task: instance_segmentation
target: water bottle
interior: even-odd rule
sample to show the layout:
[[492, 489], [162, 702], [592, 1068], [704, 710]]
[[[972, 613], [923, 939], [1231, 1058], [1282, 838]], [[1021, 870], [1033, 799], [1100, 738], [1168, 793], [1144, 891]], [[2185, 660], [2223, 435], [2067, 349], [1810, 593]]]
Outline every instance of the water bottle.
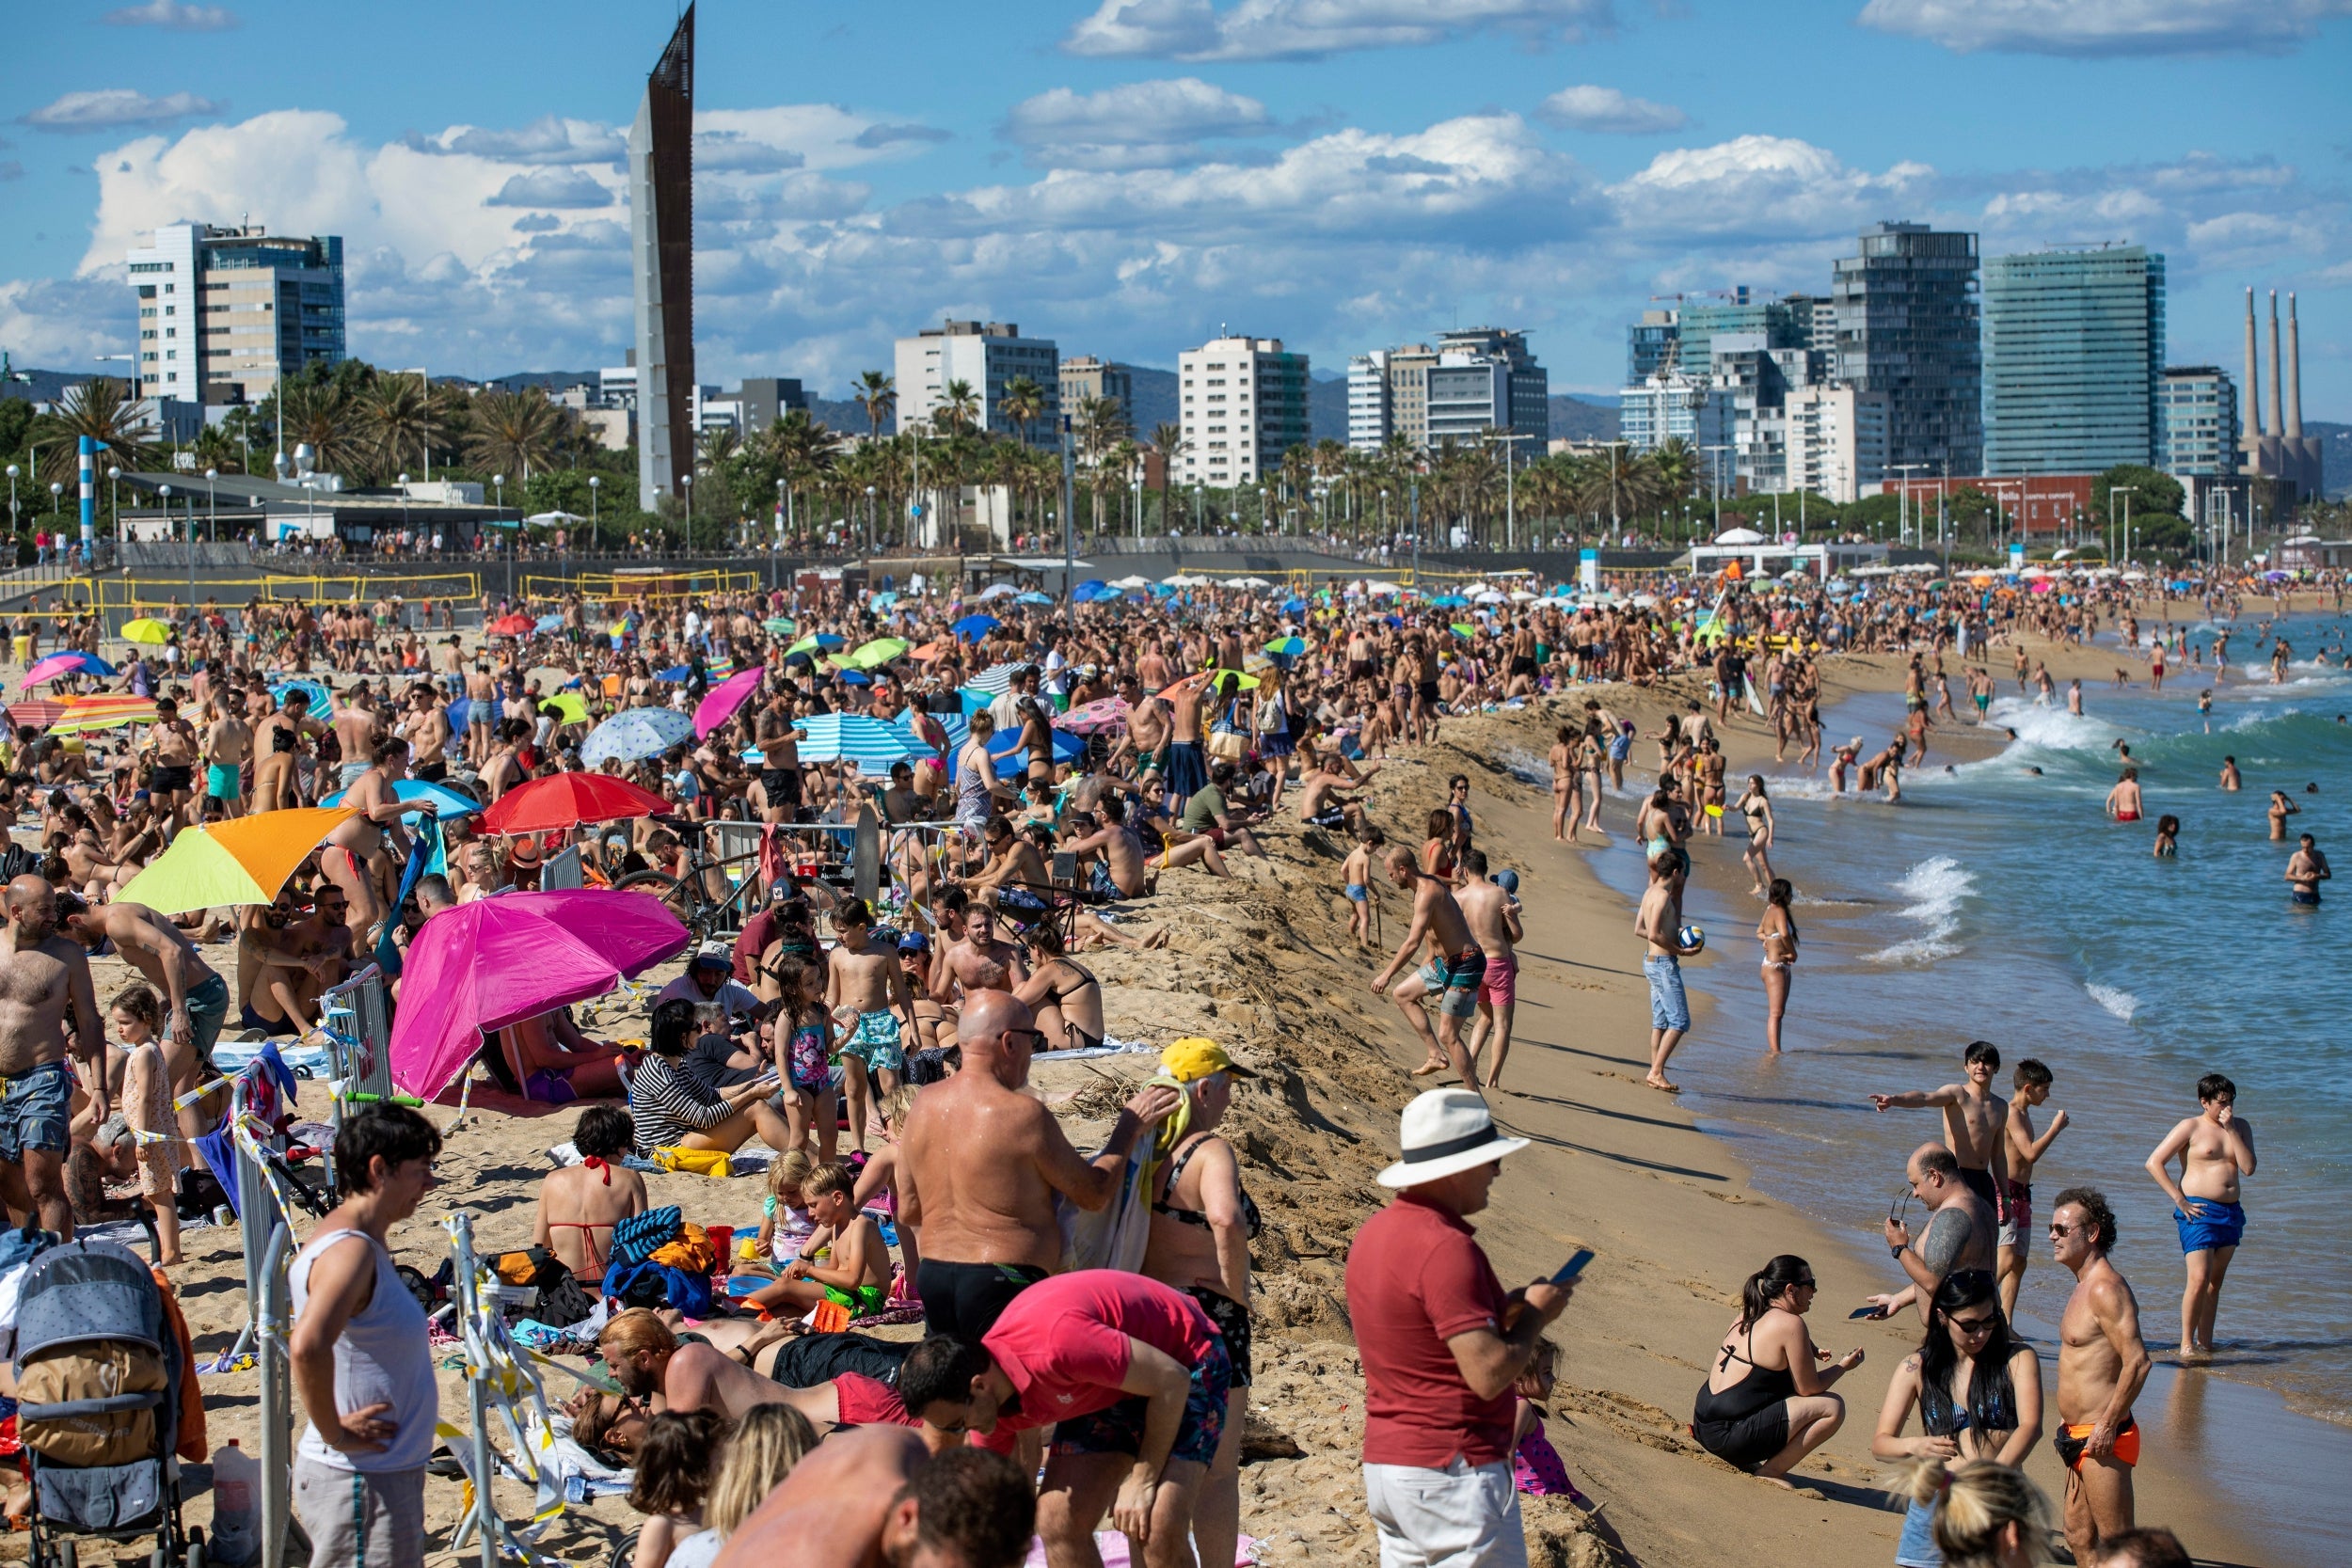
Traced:
[[213, 1457], [215, 1508], [212, 1536], [209, 1541], [209, 1560], [234, 1568], [256, 1561], [261, 1551], [258, 1495], [261, 1478], [259, 1463], [243, 1451], [236, 1439], [230, 1439]]

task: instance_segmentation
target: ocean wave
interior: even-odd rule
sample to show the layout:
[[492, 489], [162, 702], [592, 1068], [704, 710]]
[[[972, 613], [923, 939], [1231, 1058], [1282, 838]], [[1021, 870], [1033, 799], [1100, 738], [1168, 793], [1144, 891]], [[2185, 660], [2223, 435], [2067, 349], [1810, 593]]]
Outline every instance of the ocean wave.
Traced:
[[1961, 906], [1976, 888], [1978, 879], [1952, 857], [1939, 855], [1916, 863], [1892, 886], [1904, 902], [1897, 916], [1926, 927], [1916, 936], [1864, 956], [1866, 961], [1895, 965], [1924, 964], [1960, 952], [1957, 937]]
[[2127, 1022], [2131, 1022], [2140, 1005], [2139, 999], [2132, 993], [2118, 988], [2087, 981], [2084, 990], [2106, 1011], [2119, 1020]]
[[2013, 731], [2019, 743], [2055, 752], [2095, 752], [2110, 750], [2115, 739], [2129, 737], [2137, 733], [2092, 716], [2075, 716], [2065, 711], [2062, 695], [2053, 706], [2043, 706], [2027, 700], [1999, 699], [1991, 706], [1990, 721]]
[[1548, 790], [1552, 784], [1551, 770], [1548, 760], [1518, 747], [1506, 747], [1498, 751], [1496, 756], [1509, 773], [1524, 784]]

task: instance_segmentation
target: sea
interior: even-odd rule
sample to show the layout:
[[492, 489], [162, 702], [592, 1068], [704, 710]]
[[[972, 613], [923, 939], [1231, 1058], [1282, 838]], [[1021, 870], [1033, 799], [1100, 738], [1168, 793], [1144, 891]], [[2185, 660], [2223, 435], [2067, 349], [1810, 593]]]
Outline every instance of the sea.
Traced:
[[[2352, 1265], [2345, 1247], [2352, 1174], [2352, 675], [2312, 656], [2345, 644], [2345, 619], [2305, 614], [2279, 623], [2294, 653], [2285, 683], [2272, 684], [2264, 621], [2179, 621], [2207, 657], [2203, 671], [2174, 665], [2160, 694], [2135, 659], [2128, 689], [2086, 681], [2083, 716], [2038, 705], [2005, 677], [1989, 717], [2016, 736], [1994, 757], [1939, 756], [1931, 731], [1926, 766], [1905, 770], [1900, 802], [1831, 797], [1825, 773], [1779, 765], [1765, 773], [1777, 821], [1772, 868], [1793, 881], [1803, 944], [1779, 1061], [1763, 1056], [1763, 999], [1741, 826], [1693, 842], [1694, 873], [1685, 916], [1709, 930], [1711, 960], [1688, 960], [1685, 974], [1715, 1005], [1672, 1064], [1685, 1107], [1740, 1150], [1762, 1189], [1808, 1212], [1872, 1255], [1909, 1149], [1941, 1133], [1937, 1112], [1873, 1112], [1867, 1095], [1958, 1082], [1964, 1045], [1980, 1037], [2001, 1048], [2003, 1091], [2017, 1058], [2038, 1057], [2056, 1076], [2042, 1119], [2064, 1107], [2071, 1120], [2034, 1177], [2038, 1227], [2060, 1187], [2088, 1182], [2106, 1192], [2121, 1221], [2115, 1260], [2136, 1287], [2146, 1339], [2160, 1360], [2178, 1341], [2182, 1263], [2170, 1205], [2143, 1165], [2165, 1131], [2198, 1109], [2193, 1086], [2207, 1072], [2228, 1074], [2257, 1140], [2258, 1172], [2244, 1183], [2249, 1227], [2223, 1291], [2212, 1370], [2189, 1374], [2161, 1365], [2138, 1408], [2153, 1437], [2198, 1455], [2288, 1562], [2352, 1561]], [[2040, 1237], [2020, 1301], [2020, 1326], [2049, 1343], [2070, 1283]], [[2301, 831], [2348, 871], [2317, 910], [2294, 906], [2281, 872]], [[1899, 693], [1838, 701], [1824, 716], [1828, 736], [1883, 742], [1903, 720]], [[1622, 830], [1591, 863], [1611, 886], [1637, 897], [1645, 878], [1640, 851]], [[2102, 804], [2121, 768], [2120, 741], [2140, 771], [2146, 819], [2109, 822]], [[2285, 844], [2268, 840], [2265, 807], [2274, 788], [2297, 806]], [[2178, 858], [2153, 857], [2155, 818], [2181, 818]], [[2210, 647], [2217, 626], [2232, 631], [2228, 678], [2215, 680]], [[2233, 755], [2245, 788], [2226, 794], [2216, 781]], [[1954, 704], [1968, 707], [1954, 661]]]

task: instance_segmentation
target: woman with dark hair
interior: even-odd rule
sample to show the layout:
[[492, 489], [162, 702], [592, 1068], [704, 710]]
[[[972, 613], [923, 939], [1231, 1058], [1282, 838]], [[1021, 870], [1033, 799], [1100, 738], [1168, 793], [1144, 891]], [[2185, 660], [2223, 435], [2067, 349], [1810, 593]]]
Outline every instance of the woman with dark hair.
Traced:
[[1100, 1047], [1104, 1034], [1102, 988], [1094, 974], [1070, 958], [1060, 932], [1051, 920], [1040, 920], [1024, 931], [1021, 940], [1031, 955], [1029, 979], [1015, 990], [1015, 996], [1033, 1010], [1035, 1025], [1044, 1033], [1046, 1042], [1041, 1049], [1049, 1051]]
[[1794, 963], [1798, 957], [1799, 937], [1791, 911], [1793, 889], [1788, 879], [1773, 878], [1767, 893], [1767, 906], [1756, 932], [1762, 946], [1761, 975], [1768, 1001], [1767, 1037], [1769, 1055], [1781, 1053], [1782, 1025], [1788, 1001]]
[[654, 1007], [648, 1052], [634, 1067], [628, 1084], [629, 1106], [635, 1125], [635, 1149], [646, 1158], [664, 1146], [732, 1152], [755, 1133], [779, 1153], [792, 1146], [786, 1118], [767, 1102], [778, 1086], [770, 1076], [715, 1090], [707, 1089], [681, 1067], [695, 1036], [695, 1007], [690, 1001], [675, 999]]
[[1837, 1432], [1845, 1417], [1844, 1400], [1828, 1390], [1843, 1374], [1863, 1363], [1864, 1352], [1858, 1348], [1824, 1367], [1830, 1354], [1815, 1347], [1803, 1320], [1815, 1299], [1817, 1285], [1810, 1264], [1796, 1255], [1779, 1255], [1748, 1278], [1742, 1290], [1742, 1311], [1721, 1339], [1715, 1363], [1698, 1393], [1691, 1431], [1705, 1449], [1740, 1468], [1792, 1490], [1787, 1472]]
[[[2019, 1466], [2041, 1435], [2042, 1401], [2039, 1363], [2033, 1349], [2012, 1338], [1999, 1304], [1996, 1276], [1987, 1270], [1965, 1270], [1947, 1276], [1931, 1299], [1926, 1334], [1919, 1351], [1902, 1361], [1891, 1380], [1870, 1447], [1877, 1458], [1920, 1461], [1928, 1481], [1938, 1480], [1925, 1462], [1938, 1462], [1950, 1472], [1974, 1460], [1990, 1459], [2010, 1467]], [[1944, 1560], [1935, 1544], [1933, 1506], [1940, 1486], [1915, 1487], [1895, 1560], [1899, 1568], [1942, 1568]], [[1903, 1429], [1915, 1405], [1921, 1417], [1922, 1435], [1905, 1438]]]
[[628, 1113], [616, 1105], [591, 1105], [580, 1115], [572, 1142], [582, 1162], [552, 1172], [541, 1180], [534, 1227], [534, 1243], [546, 1248], [587, 1285], [601, 1282], [612, 1242], [612, 1228], [619, 1220], [646, 1211], [648, 1204], [643, 1176], [620, 1164], [635, 1142], [634, 1125]]

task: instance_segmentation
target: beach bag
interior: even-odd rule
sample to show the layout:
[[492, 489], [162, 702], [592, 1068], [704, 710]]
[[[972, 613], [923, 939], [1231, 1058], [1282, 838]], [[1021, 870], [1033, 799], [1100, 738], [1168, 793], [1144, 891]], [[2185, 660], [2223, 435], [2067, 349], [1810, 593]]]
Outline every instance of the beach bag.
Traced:
[[[156, 1408], [168, 1386], [163, 1358], [158, 1350], [131, 1341], [107, 1340], [63, 1345], [34, 1356], [18, 1368], [21, 1441], [56, 1464], [74, 1467], [126, 1465], [156, 1456]], [[23, 1413], [37, 1407], [83, 1404], [129, 1406], [28, 1419]]]
[[1220, 728], [1211, 732], [1205, 742], [1205, 750], [1212, 759], [1238, 763], [1247, 757], [1249, 748], [1248, 737], [1237, 731]]

